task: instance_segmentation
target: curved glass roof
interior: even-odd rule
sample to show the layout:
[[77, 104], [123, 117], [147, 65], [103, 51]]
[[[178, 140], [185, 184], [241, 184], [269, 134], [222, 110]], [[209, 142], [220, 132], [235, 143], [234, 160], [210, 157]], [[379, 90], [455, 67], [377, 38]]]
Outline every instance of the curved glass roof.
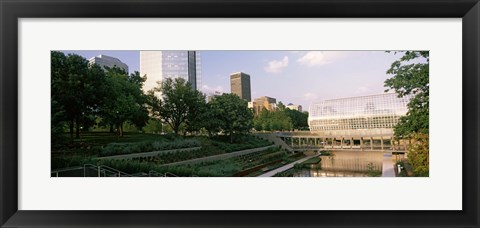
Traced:
[[356, 129], [389, 128], [393, 128], [400, 117], [406, 114], [408, 110], [407, 105], [410, 99], [410, 96], [399, 98], [396, 93], [386, 93], [384, 94], [335, 99], [320, 101], [311, 104], [309, 108], [309, 123], [311, 130], [333, 130]]

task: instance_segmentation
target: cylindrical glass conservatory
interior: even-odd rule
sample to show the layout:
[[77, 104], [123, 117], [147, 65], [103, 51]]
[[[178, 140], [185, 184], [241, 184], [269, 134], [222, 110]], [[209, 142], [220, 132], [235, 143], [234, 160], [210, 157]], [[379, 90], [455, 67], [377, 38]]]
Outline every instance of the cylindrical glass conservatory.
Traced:
[[309, 116], [308, 121], [311, 132], [323, 135], [352, 135], [375, 134], [375, 132], [379, 134], [392, 134], [394, 126], [398, 123], [400, 117], [406, 114], [408, 110], [407, 107], [410, 97], [406, 96], [401, 98], [395, 93], [387, 93], [383, 94], [326, 100], [312, 103], [309, 108]]

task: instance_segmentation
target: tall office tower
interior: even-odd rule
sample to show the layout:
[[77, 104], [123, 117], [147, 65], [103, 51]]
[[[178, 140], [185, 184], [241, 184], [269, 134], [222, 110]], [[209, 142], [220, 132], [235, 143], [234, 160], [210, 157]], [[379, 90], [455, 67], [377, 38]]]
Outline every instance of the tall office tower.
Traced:
[[201, 90], [201, 76], [200, 53], [197, 51], [140, 51], [140, 75], [147, 75], [147, 79], [144, 85], [144, 91], [150, 90], [157, 86], [157, 82], [161, 82], [167, 78], [182, 78], [191, 83], [193, 89]]
[[249, 103], [251, 100], [251, 92], [250, 79], [250, 75], [247, 74], [242, 72], [238, 72], [230, 75], [231, 83], [231, 93], [238, 95], [239, 97], [248, 101]]
[[128, 66], [117, 58], [105, 55], [98, 55], [88, 59], [89, 63], [88, 64], [90, 65], [97, 64], [103, 69], [106, 71], [106, 69], [105, 67], [111, 68], [115, 67], [115, 66], [124, 70], [127, 74], [129, 73], [128, 68]]

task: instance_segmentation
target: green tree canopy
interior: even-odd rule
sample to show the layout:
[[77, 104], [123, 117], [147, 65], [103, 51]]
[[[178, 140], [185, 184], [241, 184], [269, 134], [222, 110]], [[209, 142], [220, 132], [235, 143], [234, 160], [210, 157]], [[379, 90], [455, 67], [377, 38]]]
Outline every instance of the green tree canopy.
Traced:
[[[182, 78], [167, 78], [149, 93], [150, 99], [152, 101], [152, 115], [166, 123], [172, 128], [175, 134], [178, 134], [182, 126], [185, 126], [185, 131], [198, 131], [201, 127], [201, 114], [205, 109], [205, 96], [198, 91], [192, 88], [191, 84]], [[162, 99], [155, 98], [155, 92], [158, 92], [162, 94]]]
[[[238, 96], [234, 94], [222, 94], [210, 102], [209, 110], [210, 114], [209, 117], [215, 119], [216, 123], [224, 132], [226, 134], [230, 136], [230, 141], [233, 142], [236, 136], [246, 134], [252, 129], [253, 125], [253, 113], [248, 107], [247, 101], [243, 100]], [[208, 127], [212, 127], [211, 125]]]
[[308, 129], [308, 125], [307, 121], [308, 117], [308, 113], [304, 112], [303, 113], [296, 110], [292, 110], [284, 107], [283, 103], [279, 102], [276, 110], [270, 111], [264, 108], [260, 112], [254, 119], [254, 126], [255, 130], [260, 131], [264, 130], [267, 131], [277, 131], [297, 129]]
[[394, 131], [396, 137], [400, 138], [407, 137], [413, 133], [419, 133], [428, 134], [429, 130], [429, 51], [405, 51], [400, 59], [392, 63], [391, 67], [386, 73], [394, 75], [385, 81], [385, 86], [390, 89], [385, 90], [388, 92], [391, 88], [397, 93], [400, 98], [408, 95], [412, 97], [408, 104], [408, 111], [407, 115], [400, 118], [399, 122], [395, 127]]
[[76, 127], [76, 137], [79, 138], [79, 130], [82, 125], [91, 125], [91, 115], [93, 115], [100, 105], [100, 99], [103, 95], [104, 90], [100, 88], [104, 85], [104, 72], [97, 67], [89, 67], [86, 59], [78, 55], [74, 54], [65, 55], [63, 52], [51, 51], [51, 95], [52, 107], [55, 106], [52, 110], [52, 116], [56, 116], [57, 121], [51, 124], [59, 123], [60, 120], [67, 122], [69, 126], [71, 138], [73, 139], [74, 129]]
[[147, 99], [142, 90], [143, 83], [146, 79], [145, 77], [141, 77], [138, 72], [128, 75], [121, 68], [115, 68], [108, 69], [106, 77], [106, 91], [108, 91], [104, 98], [101, 113], [103, 120], [108, 123], [113, 124], [117, 127], [119, 136], [123, 136], [123, 126], [126, 121], [128, 121], [138, 127], [143, 127], [148, 120]]
[[277, 105], [277, 110], [282, 111], [283, 111], [287, 108], [286, 107], [283, 103], [284, 102], [279, 101], [279, 103]]
[[292, 110], [287, 108], [285, 111], [286, 114], [290, 119], [292, 123], [293, 127], [293, 129], [303, 130], [307, 130], [308, 128], [308, 112], [301, 112], [297, 110]]
[[288, 109], [283, 109], [283, 111], [278, 110], [274, 111], [270, 111], [264, 108], [254, 119], [254, 125], [255, 129], [259, 131], [263, 130], [270, 131], [275, 131], [290, 130], [294, 127], [293, 126], [292, 122], [286, 111]]
[[412, 166], [413, 172], [415, 176], [429, 176], [429, 135], [421, 133], [413, 133], [411, 136], [411, 140], [412, 144], [408, 147], [408, 163]]

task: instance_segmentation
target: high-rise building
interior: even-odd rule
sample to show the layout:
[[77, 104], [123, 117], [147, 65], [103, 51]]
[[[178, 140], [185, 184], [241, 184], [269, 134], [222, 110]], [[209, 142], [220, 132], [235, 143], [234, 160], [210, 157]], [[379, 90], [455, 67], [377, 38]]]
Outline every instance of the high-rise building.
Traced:
[[231, 93], [238, 95], [239, 97], [248, 101], [249, 103], [251, 100], [251, 92], [250, 79], [250, 75], [247, 74], [242, 72], [238, 72], [230, 75], [231, 85]]
[[167, 78], [182, 78], [191, 83], [193, 89], [201, 90], [201, 76], [200, 53], [197, 51], [140, 51], [140, 75], [147, 75], [147, 79], [144, 85], [144, 91], [150, 90], [157, 86], [157, 82], [161, 82]]
[[249, 102], [248, 105], [248, 107], [253, 109], [255, 114], [257, 115], [264, 109], [271, 111], [275, 110], [276, 108], [276, 99], [271, 97], [266, 96], [262, 96], [264, 97], [256, 98], [253, 102]]
[[106, 71], [106, 69], [105, 67], [111, 68], [116, 67], [123, 69], [127, 74], [129, 73], [128, 69], [128, 65], [124, 63], [117, 58], [105, 55], [98, 55], [88, 59], [89, 63], [87, 64], [91, 65], [96, 64]]
[[211, 102], [213, 100], [217, 97], [222, 96], [220, 95], [224, 94], [218, 91], [214, 91], [216, 92], [213, 94], [211, 94], [206, 97], [207, 99], [207, 103]]

